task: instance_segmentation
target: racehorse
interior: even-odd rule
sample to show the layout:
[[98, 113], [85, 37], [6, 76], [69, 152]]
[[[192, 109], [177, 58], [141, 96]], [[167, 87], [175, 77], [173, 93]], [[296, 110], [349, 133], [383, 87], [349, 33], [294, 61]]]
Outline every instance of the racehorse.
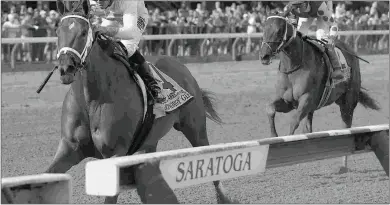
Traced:
[[[351, 69], [350, 77], [334, 85], [326, 101], [322, 101], [324, 92], [328, 84], [331, 70], [327, 59], [323, 52], [303, 37], [289, 21], [289, 19], [277, 15], [268, 17], [265, 23], [264, 34], [264, 39], [261, 46], [260, 58], [263, 65], [269, 65], [272, 59], [276, 54], [280, 53], [280, 60], [277, 77], [276, 90], [276, 94], [270, 103], [266, 105], [266, 111], [269, 120], [271, 131], [271, 136], [278, 137], [275, 126], [275, 116], [276, 112], [280, 112], [287, 113], [295, 109], [296, 111], [292, 116], [290, 125], [289, 134], [293, 135], [299, 125], [300, 121], [305, 118], [303, 133], [311, 133], [314, 112], [322, 107], [335, 103], [340, 107], [341, 116], [344, 128], [350, 128], [352, 125], [354, 110], [359, 102], [365, 107], [375, 110], [380, 109], [376, 101], [367, 94], [361, 86], [361, 78], [359, 62], [354, 53], [347, 45], [340, 41], [336, 41], [336, 47], [341, 48], [347, 62]], [[347, 157], [343, 157], [344, 165], [340, 169], [340, 173], [347, 172]]]
[[[57, 0], [57, 9], [62, 17], [57, 30], [59, 52], [58, 57], [59, 63], [58, 67], [62, 84], [72, 84], [63, 101], [61, 121], [61, 138], [55, 156], [46, 173], [64, 173], [87, 157], [91, 157], [99, 159], [117, 157], [128, 155], [131, 147], [136, 138], [135, 134], [136, 130], [142, 123], [144, 115], [143, 108], [144, 101], [141, 91], [134, 78], [130, 74], [124, 63], [108, 55], [108, 51], [103, 49], [97, 40], [99, 35], [93, 32], [89, 17], [91, 8], [88, 0], [81, 0], [69, 11], [62, 0]], [[209, 145], [206, 127], [206, 117], [218, 123], [223, 123], [215, 109], [211, 92], [201, 89], [187, 67], [174, 59], [167, 57], [161, 57], [154, 65], [192, 95], [193, 99], [177, 109], [160, 118], [154, 120], [149, 132], [135, 154], [156, 152], [157, 143], [173, 127], [184, 134], [193, 147]], [[143, 203], [148, 203], [146, 193], [141, 193], [140, 186], [149, 186], [140, 179], [143, 177], [134, 177], [142, 174], [139, 168], [134, 168], [133, 179], [128, 180], [136, 183], [138, 192]], [[222, 183], [218, 181], [213, 181], [219, 203], [230, 203], [229, 199], [224, 192]], [[161, 192], [170, 187], [160, 186], [154, 182], [154, 191]], [[116, 203], [118, 195], [111, 197], [106, 197], [105, 203]], [[157, 176], [146, 176], [146, 178], [154, 178]]]

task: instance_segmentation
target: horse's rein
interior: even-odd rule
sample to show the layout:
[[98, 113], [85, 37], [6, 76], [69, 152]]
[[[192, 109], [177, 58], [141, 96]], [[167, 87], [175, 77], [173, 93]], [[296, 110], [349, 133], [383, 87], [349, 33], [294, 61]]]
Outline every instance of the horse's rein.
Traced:
[[[288, 22], [286, 18], [279, 16], [269, 16], [267, 19], [267, 20], [271, 18], [280, 18], [286, 21], [285, 32], [284, 31], [283, 41], [268, 42], [263, 41], [262, 43], [262, 47], [264, 44], [268, 46], [271, 50], [272, 52], [271, 46], [270, 47], [269, 43], [278, 43], [280, 42], [280, 44], [276, 50], [274, 52], [273, 50], [273, 54], [276, 54], [280, 52], [283, 48], [284, 47], [289, 45], [296, 36], [296, 34], [297, 32], [295, 27]], [[288, 29], [288, 25], [291, 25], [293, 30], [293, 32], [292, 36], [288, 39], [287, 40]]]
[[71, 18], [78, 18], [83, 20], [87, 22], [89, 27], [87, 36], [87, 40], [83, 50], [82, 50], [81, 54], [76, 50], [73, 48], [69, 47], [65, 47], [61, 48], [57, 54], [57, 59], [59, 59], [60, 55], [63, 54], [67, 54], [68, 52], [72, 53], [78, 57], [81, 63], [81, 66], [82, 68], [85, 63], [86, 57], [87, 57], [89, 53], [89, 49], [92, 47], [93, 41], [93, 32], [89, 21], [87, 18], [77, 15], [70, 15], [63, 17], [60, 21], [61, 23], [64, 19]]

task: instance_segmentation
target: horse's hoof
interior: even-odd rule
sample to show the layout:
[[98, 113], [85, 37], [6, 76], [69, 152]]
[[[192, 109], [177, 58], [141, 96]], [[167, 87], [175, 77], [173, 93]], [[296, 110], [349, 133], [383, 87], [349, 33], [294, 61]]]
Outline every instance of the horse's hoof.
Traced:
[[221, 199], [219, 198], [217, 201], [218, 204], [240, 204], [238, 200], [229, 198], [225, 198]]
[[346, 173], [350, 171], [350, 169], [347, 169], [349, 168], [342, 166], [344, 167], [340, 167], [340, 169], [338, 173], [338, 174], [342, 174]]

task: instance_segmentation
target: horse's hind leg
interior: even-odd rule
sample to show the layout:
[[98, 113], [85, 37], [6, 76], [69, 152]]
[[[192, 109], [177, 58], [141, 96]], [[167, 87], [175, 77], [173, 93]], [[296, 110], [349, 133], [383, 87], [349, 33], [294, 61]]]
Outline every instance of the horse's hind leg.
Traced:
[[[202, 112], [196, 112], [196, 108], [191, 111], [191, 115], [188, 114], [184, 116], [180, 116], [180, 123], [174, 125], [175, 129], [182, 132], [189, 141], [193, 147], [206, 146], [210, 144], [208, 139], [206, 125], [206, 117], [199, 114]], [[233, 201], [229, 198], [225, 192], [222, 182], [218, 180], [212, 182], [216, 190], [217, 200], [219, 204], [223, 204], [238, 203]]]
[[[352, 91], [349, 91], [337, 101], [335, 102], [339, 105], [340, 109], [343, 126], [343, 128], [351, 128], [352, 124], [354, 111], [358, 103], [358, 97], [359, 93], [358, 92], [356, 93]], [[341, 166], [339, 172], [340, 174], [348, 172], [349, 170], [347, 166], [347, 156], [342, 157], [343, 164], [342, 168]]]

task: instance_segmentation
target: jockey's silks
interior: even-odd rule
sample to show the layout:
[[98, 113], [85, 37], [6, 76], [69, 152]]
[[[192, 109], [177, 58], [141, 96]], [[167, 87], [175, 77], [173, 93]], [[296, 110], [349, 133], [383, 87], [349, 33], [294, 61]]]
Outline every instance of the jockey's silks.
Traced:
[[291, 11], [295, 16], [303, 18], [314, 18], [318, 17], [318, 9], [320, 6], [324, 1], [306, 1], [310, 6], [310, 10], [307, 12], [302, 11], [298, 12], [298, 9], [294, 9]]

